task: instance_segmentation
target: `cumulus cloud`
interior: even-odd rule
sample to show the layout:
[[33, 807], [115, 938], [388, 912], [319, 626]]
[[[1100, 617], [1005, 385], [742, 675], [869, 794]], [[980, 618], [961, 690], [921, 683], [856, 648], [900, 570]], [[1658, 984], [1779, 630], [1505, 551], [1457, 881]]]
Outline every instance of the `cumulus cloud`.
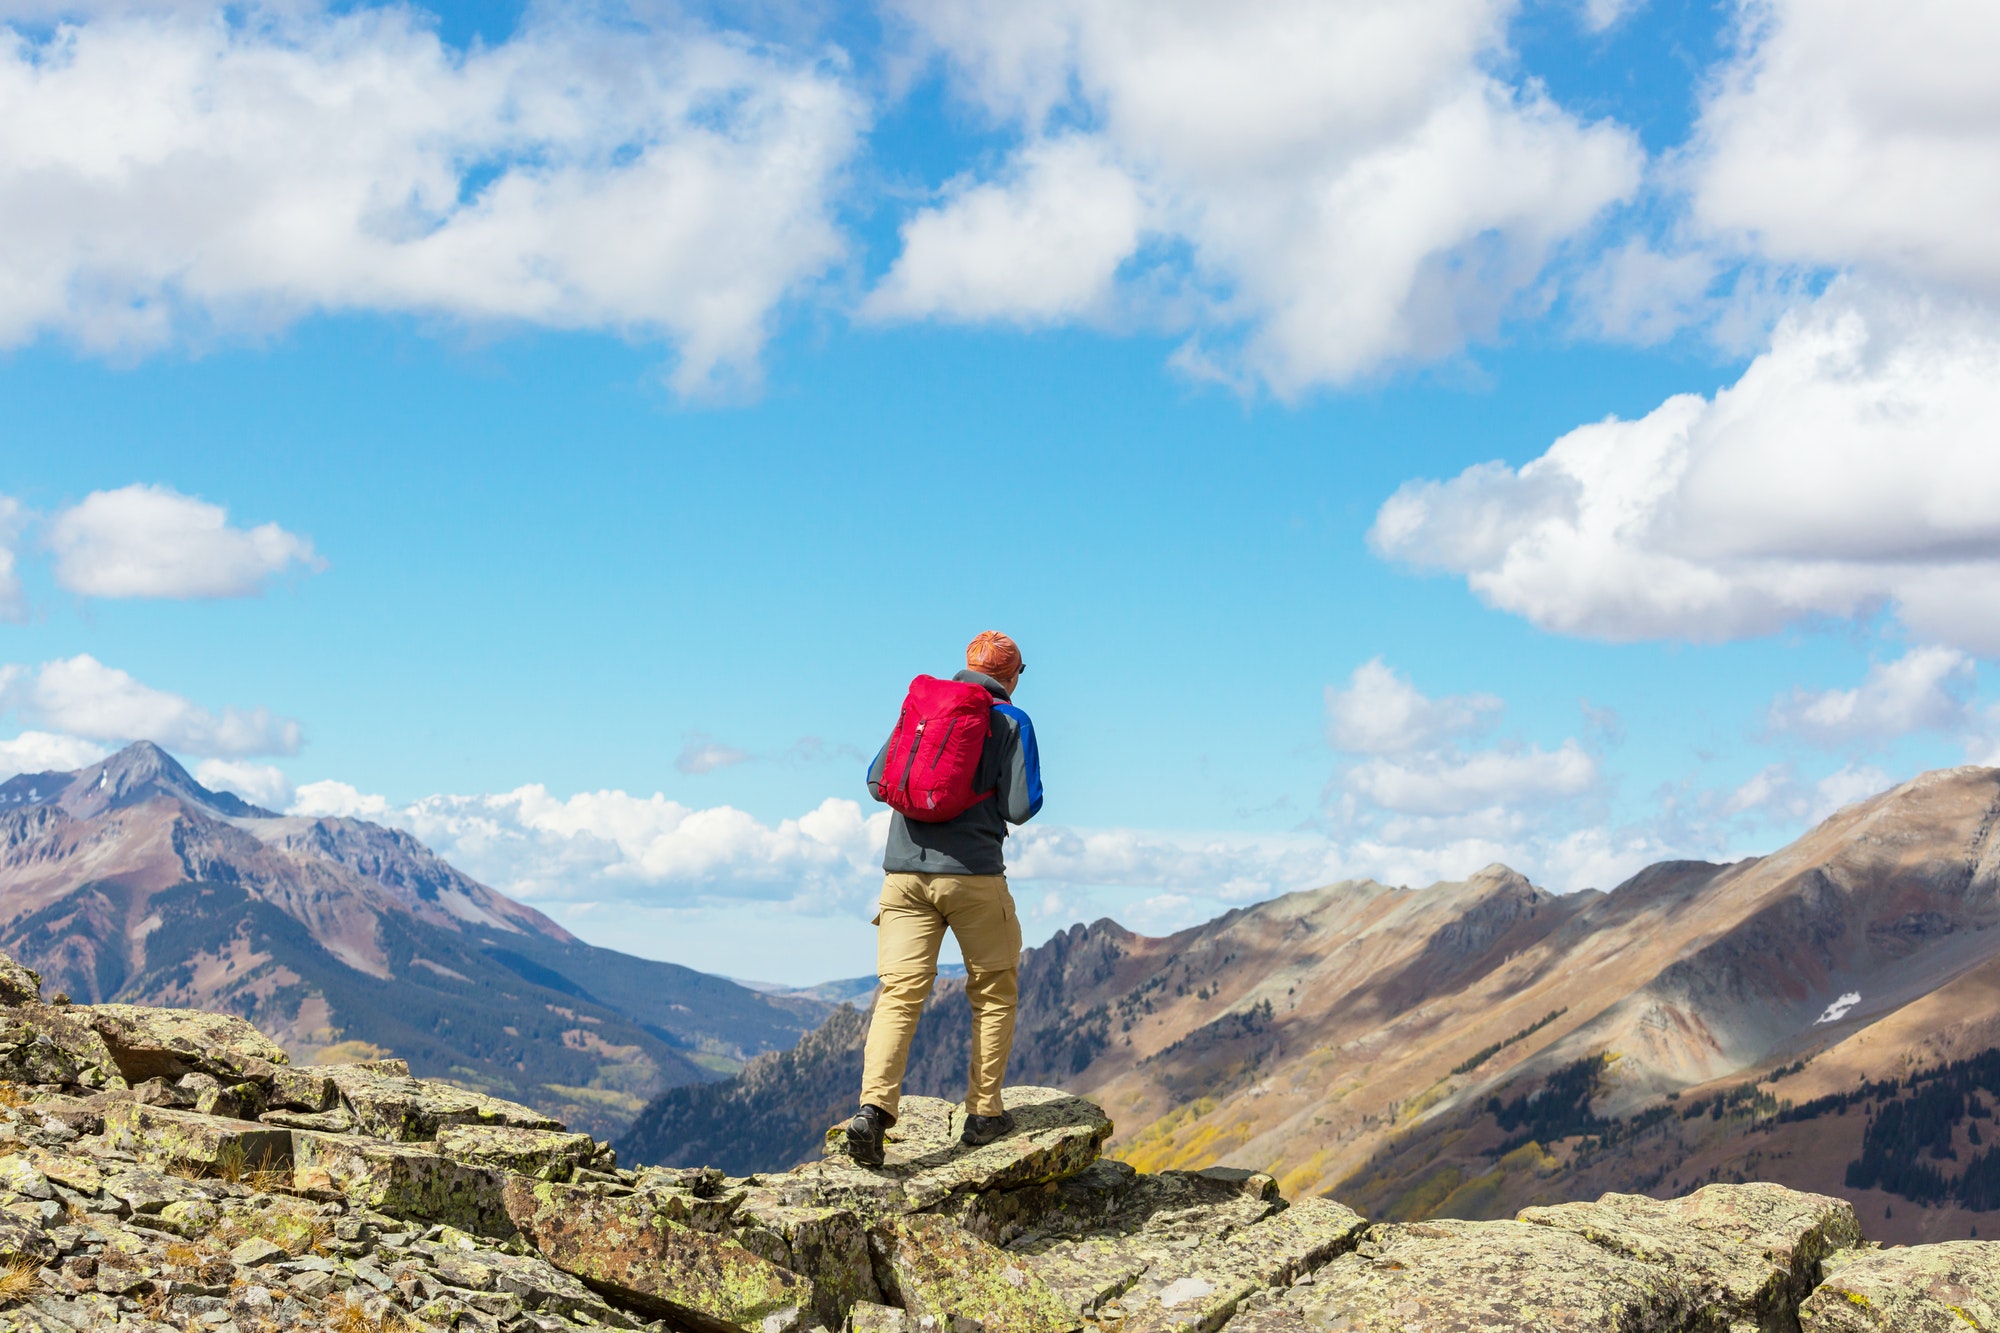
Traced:
[[194, 768], [195, 779], [208, 789], [231, 792], [255, 805], [272, 810], [283, 810], [294, 798], [293, 784], [283, 771], [275, 766], [234, 760], [207, 759]]
[[1791, 734], [1818, 745], [1837, 746], [1850, 743], [1892, 741], [1922, 730], [1958, 731], [1971, 720], [1970, 697], [1977, 673], [1971, 657], [1947, 647], [1916, 648], [1894, 661], [1872, 665], [1863, 684], [1853, 689], [1812, 692], [1796, 689], [1772, 703], [1768, 721], [1772, 731]]
[[1767, 633], [1808, 618], [1860, 616], [1886, 604], [1922, 636], [1986, 654], [2000, 652], [2000, 454], [1991, 444], [2000, 417], [2000, 318], [1980, 309], [1842, 283], [1811, 307], [1780, 322], [1768, 350], [1714, 398], [1679, 394], [1635, 422], [1613, 418], [1572, 431], [1518, 470], [1500, 463], [1480, 464], [1449, 480], [1406, 483], [1383, 505], [1368, 537], [1377, 553], [1417, 567], [1463, 574], [1480, 598], [1552, 631], [1618, 641], [1663, 638], [1715, 641]]
[[133, 485], [115, 490], [94, 492], [50, 520], [46, 540], [56, 559], [55, 578], [68, 591], [95, 597], [207, 598], [241, 596], [257, 592], [268, 579], [295, 566], [320, 567], [310, 541], [269, 522], [250, 529], [230, 527], [225, 508], [160, 486]]
[[707, 902], [752, 900], [787, 903], [806, 910], [829, 910], [862, 902], [879, 872], [888, 819], [886, 813], [865, 814], [856, 802], [830, 798], [800, 817], [767, 823], [731, 806], [692, 808], [656, 793], [647, 797], [610, 789], [558, 798], [538, 784], [486, 795], [433, 795], [400, 807], [339, 782], [323, 781], [300, 786], [289, 813], [367, 818], [405, 828], [469, 873], [511, 894], [536, 902], [619, 901], [647, 906], [692, 906]]
[[904, 227], [904, 248], [869, 305], [876, 313], [970, 320], [1036, 321], [1102, 315], [1112, 304], [1192, 334], [1177, 360], [1192, 373], [1259, 381], [1288, 397], [1321, 383], [1348, 381], [1388, 362], [1446, 355], [1493, 330], [1509, 306], [1543, 271], [1550, 252], [1637, 188], [1642, 153], [1625, 129], [1578, 122], [1534, 86], [1509, 86], [1487, 71], [1504, 45], [1507, 0], [1266, 0], [1228, 7], [1125, 0], [932, 0], [894, 5], [922, 45], [941, 54], [962, 95], [1020, 135], [1020, 146], [985, 177], [956, 181]]
[[1108, 313], [1118, 270], [1137, 248], [1146, 220], [1139, 182], [1106, 156], [1105, 145], [1088, 135], [1066, 134], [1026, 146], [1008, 165], [1004, 179], [981, 183], [965, 177], [948, 186], [945, 202], [919, 213], [902, 230], [902, 252], [891, 271], [864, 303], [864, 314], [885, 318], [939, 317], [969, 321], [992, 320], [1034, 324]]
[[106, 757], [109, 752], [104, 746], [79, 737], [32, 730], [28, 730], [0, 742], [0, 780], [23, 773], [68, 772], [93, 764]]
[[147, 738], [169, 749], [197, 755], [232, 757], [266, 754], [296, 754], [304, 740], [300, 723], [262, 708], [210, 711], [181, 696], [146, 686], [124, 671], [105, 665], [87, 654], [48, 662], [35, 669], [16, 664], [0, 667], [0, 711], [14, 711], [27, 723], [93, 741], [125, 742]]
[[382, 823], [397, 823], [397, 811], [384, 796], [362, 792], [351, 784], [329, 779], [305, 783], [296, 788], [286, 813], [307, 817], [353, 818]]
[[[607, 790], [559, 797], [537, 784], [498, 794], [428, 796], [403, 805], [328, 779], [299, 785], [287, 814], [361, 818], [406, 829], [473, 876], [519, 898], [566, 910], [702, 910], [754, 904], [795, 914], [864, 916], [879, 887], [888, 814], [834, 797], [796, 818], [762, 820], [732, 806], [692, 807], [667, 798]], [[1415, 885], [1464, 876], [1493, 861], [1505, 861], [1558, 890], [1612, 882], [1659, 855], [1657, 846], [1610, 830], [1545, 835], [1524, 826], [1493, 837], [1461, 832], [1399, 841], [1377, 829], [1339, 838], [1322, 832], [1232, 833], [1074, 827], [1036, 822], [1015, 830], [1008, 847], [1010, 877], [1038, 921], [1103, 911], [1148, 930], [1167, 918], [1135, 906], [1141, 897], [1172, 897], [1197, 919], [1278, 894], [1362, 876]]]
[[1588, 793], [1598, 784], [1598, 761], [1572, 737], [1553, 750], [1527, 744], [1465, 753], [1443, 752], [1402, 759], [1373, 758], [1350, 767], [1343, 780], [1347, 789], [1383, 810], [1423, 816], [1459, 815], [1493, 808], [1537, 805]]
[[[1475, 815], [1479, 826], [1489, 829], [1512, 823], [1512, 812], [1586, 794], [1598, 784], [1598, 761], [1572, 737], [1553, 750], [1516, 742], [1469, 750], [1463, 740], [1490, 723], [1504, 707], [1500, 699], [1484, 694], [1432, 699], [1378, 658], [1357, 667], [1345, 688], [1327, 688], [1328, 736], [1335, 749], [1364, 757], [1347, 765], [1337, 779], [1339, 786], [1369, 814], [1387, 812], [1424, 819]], [[1421, 826], [1406, 819], [1400, 826], [1407, 836]], [[1448, 827], [1464, 829], [1455, 819]]]
[[1485, 694], [1429, 699], [1378, 657], [1356, 668], [1345, 688], [1327, 686], [1328, 740], [1338, 750], [1362, 754], [1398, 754], [1429, 747], [1481, 726], [1504, 706], [1498, 698]]
[[687, 393], [752, 376], [775, 307], [843, 257], [831, 200], [865, 121], [863, 102], [834, 68], [684, 23], [608, 22], [585, 7], [536, 7], [508, 40], [455, 52], [417, 8], [323, 5], [81, 5], [46, 26], [0, 28], [0, 345], [54, 332], [88, 348], [144, 351], [179, 337], [270, 328], [313, 311], [377, 311], [609, 331], [670, 342], [679, 354], [673, 380]]
[[1700, 227], [1767, 261], [1863, 271], [2000, 299], [2000, 103], [2000, 27], [1990, 6], [1971, 0], [1918, 0], [1892, 5], [1865, 0], [1760, 0], [1742, 5], [1742, 49], [1715, 81], [1689, 151], [1694, 218]]

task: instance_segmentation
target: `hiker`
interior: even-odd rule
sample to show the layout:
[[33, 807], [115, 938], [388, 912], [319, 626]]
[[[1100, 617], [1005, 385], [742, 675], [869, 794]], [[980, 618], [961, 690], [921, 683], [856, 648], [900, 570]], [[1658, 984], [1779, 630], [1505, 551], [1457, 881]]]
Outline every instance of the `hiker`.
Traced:
[[966, 993], [972, 1009], [971, 1059], [962, 1142], [972, 1147], [990, 1143], [1014, 1128], [1000, 1096], [1014, 1031], [1021, 929], [1007, 882], [1002, 846], [1010, 824], [1023, 824], [1042, 808], [1042, 792], [1036, 743], [1030, 719], [1010, 701], [1025, 666], [1013, 639], [990, 630], [976, 636], [966, 650], [966, 668], [947, 682], [920, 675], [912, 684], [896, 728], [867, 771], [869, 793], [894, 809], [884, 862], [885, 877], [877, 914], [879, 988], [865, 1051], [860, 1110], [845, 1126], [849, 1154], [861, 1164], [881, 1165], [885, 1131], [895, 1123], [912, 1037], [936, 976], [939, 950], [946, 928], [957, 938], [966, 966]]

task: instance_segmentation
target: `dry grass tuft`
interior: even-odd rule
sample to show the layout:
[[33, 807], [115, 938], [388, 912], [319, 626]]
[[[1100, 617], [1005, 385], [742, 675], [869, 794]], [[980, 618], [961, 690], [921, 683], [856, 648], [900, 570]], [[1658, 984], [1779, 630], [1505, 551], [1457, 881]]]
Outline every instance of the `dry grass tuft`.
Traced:
[[219, 1147], [216, 1155], [215, 1174], [227, 1183], [240, 1183], [250, 1168], [246, 1152], [240, 1142], [228, 1142]]
[[169, 1162], [164, 1169], [169, 1174], [192, 1180], [216, 1179], [231, 1184], [242, 1184], [259, 1193], [288, 1193], [293, 1182], [290, 1169], [269, 1167], [268, 1159], [260, 1158], [253, 1165], [241, 1143], [231, 1142], [220, 1146], [213, 1164], [177, 1158]]
[[40, 1265], [31, 1259], [23, 1257], [16, 1257], [0, 1267], [0, 1304], [10, 1303], [25, 1296], [40, 1283]]
[[327, 1326], [329, 1333], [376, 1333], [381, 1326], [370, 1320], [359, 1301], [350, 1300], [340, 1302], [329, 1314]]
[[0, 1080], [0, 1106], [15, 1108], [29, 1105], [31, 1100], [16, 1083]]
[[200, 1252], [186, 1243], [170, 1243], [163, 1252], [167, 1262], [179, 1267], [191, 1268], [196, 1267], [202, 1262], [202, 1256]]

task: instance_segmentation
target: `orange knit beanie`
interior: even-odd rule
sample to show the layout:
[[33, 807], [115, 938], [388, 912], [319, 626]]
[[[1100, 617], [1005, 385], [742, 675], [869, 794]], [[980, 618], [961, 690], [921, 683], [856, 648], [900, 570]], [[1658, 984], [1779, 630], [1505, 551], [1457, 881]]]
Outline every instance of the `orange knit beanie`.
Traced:
[[976, 636], [966, 648], [966, 665], [970, 669], [1003, 681], [1018, 675], [1022, 662], [1020, 651], [1014, 641], [1005, 634], [995, 631], [985, 631]]

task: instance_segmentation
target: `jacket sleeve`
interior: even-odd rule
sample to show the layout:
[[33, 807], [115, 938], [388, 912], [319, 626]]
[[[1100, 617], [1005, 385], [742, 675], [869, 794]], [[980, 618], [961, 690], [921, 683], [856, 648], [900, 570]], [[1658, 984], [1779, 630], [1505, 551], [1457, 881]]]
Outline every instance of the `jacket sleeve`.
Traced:
[[1037, 743], [1032, 724], [1026, 713], [1011, 705], [998, 705], [995, 711], [1002, 712], [1016, 724], [1017, 740], [1004, 755], [997, 795], [1003, 817], [1011, 824], [1023, 824], [1035, 816], [1044, 804]]
[[884, 800], [882, 792], [882, 779], [889, 742], [885, 741], [883, 745], [868, 767], [866, 774], [866, 783], [871, 798], [879, 802]]

